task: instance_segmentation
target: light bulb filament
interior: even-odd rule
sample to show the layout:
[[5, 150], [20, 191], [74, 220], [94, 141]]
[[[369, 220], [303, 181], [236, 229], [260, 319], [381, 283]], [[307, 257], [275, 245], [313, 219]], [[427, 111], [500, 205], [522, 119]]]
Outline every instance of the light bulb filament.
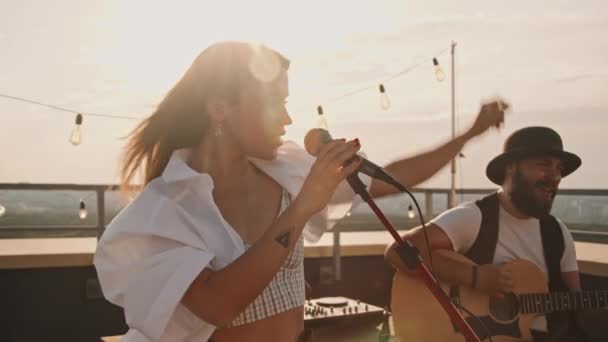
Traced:
[[413, 219], [415, 217], [415, 213], [411, 204], [408, 206], [408, 210], [407, 214], [409, 219]]
[[322, 106], [319, 105], [317, 108], [318, 117], [317, 122], [317, 128], [326, 129], [324, 130], [329, 130], [327, 121], [326, 120], [324, 116], [324, 114]]
[[82, 140], [82, 133], [81, 128], [83, 120], [82, 114], [78, 113], [75, 120], [75, 126], [72, 131], [70, 135], [69, 141], [72, 145], [76, 146], [80, 144]]
[[439, 63], [438, 62], [437, 58], [433, 58], [433, 63], [435, 71], [435, 74], [437, 81], [441, 82], [442, 81], [445, 79], [445, 74], [442, 69]]
[[80, 202], [79, 217], [82, 220], [86, 219], [88, 214], [88, 213], [85, 202], [81, 198]]
[[387, 110], [389, 109], [391, 104], [385, 88], [383, 84], [380, 84], [379, 86], [380, 98], [380, 105], [383, 110]]

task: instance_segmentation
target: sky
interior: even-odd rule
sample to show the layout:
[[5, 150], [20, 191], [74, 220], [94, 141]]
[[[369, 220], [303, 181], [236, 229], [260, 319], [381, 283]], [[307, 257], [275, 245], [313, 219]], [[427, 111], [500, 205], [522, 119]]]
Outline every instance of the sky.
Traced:
[[[127, 135], [139, 121], [93, 117], [85, 113], [99, 113], [143, 118], [148, 115], [198, 54], [213, 42], [233, 39], [265, 43], [291, 58], [289, 110], [295, 123], [288, 128], [288, 137], [301, 143], [305, 133], [316, 124], [316, 105], [323, 105], [333, 137], [359, 138], [368, 158], [380, 164], [427, 150], [451, 138], [450, 43], [455, 41], [456, 132], [463, 132], [472, 122], [483, 100], [499, 94], [513, 105], [502, 130], [492, 130], [466, 145], [458, 165], [457, 187], [485, 188], [494, 186], [485, 177], [485, 164], [501, 150], [503, 141], [513, 130], [530, 125], [547, 125], [560, 132], [566, 149], [576, 153], [584, 160], [581, 169], [561, 182], [564, 188], [608, 188], [605, 134], [608, 123], [608, 2], [597, 0], [562, 1], [407, 1], [403, 0], [333, 1], [318, 0], [300, 1], [117, 1], [56, 0], [51, 1], [3, 0], [0, 6], [0, 93], [36, 100], [85, 112], [82, 144], [75, 147], [67, 141], [74, 124], [74, 114], [0, 98], [0, 182], [101, 184], [116, 183], [119, 157]], [[381, 110], [377, 84], [404, 70], [409, 72], [384, 83], [392, 105], [388, 111]], [[446, 188], [450, 187], [449, 167], [421, 186]], [[436, 56], [448, 77], [441, 83], [435, 79], [431, 60]], [[365, 87], [370, 89], [336, 100], [340, 96]]]

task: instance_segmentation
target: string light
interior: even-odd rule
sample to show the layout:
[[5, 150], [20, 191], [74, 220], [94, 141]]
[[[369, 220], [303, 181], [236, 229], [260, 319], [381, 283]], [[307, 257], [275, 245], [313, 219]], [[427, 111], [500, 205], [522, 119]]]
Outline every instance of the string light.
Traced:
[[6, 208], [2, 205], [0, 203], [0, 217], [1, 217], [5, 216], [6, 212]]
[[88, 112], [86, 113], [72, 109], [66, 108], [51, 104], [44, 103], [39, 101], [25, 98], [11, 95], [7, 94], [0, 93], [0, 97], [9, 99], [21, 102], [42, 106], [56, 110], [70, 113], [77, 114], [82, 113], [82, 115], [108, 118], [115, 119], [136, 120], [140, 120], [140, 118], [128, 116], [118, 115], [114, 115], [98, 113], [92, 113]]
[[[409, 73], [414, 70], [428, 63], [428, 60], [425, 60], [410, 66], [400, 71], [381, 80], [380, 87], [378, 88], [384, 88], [385, 83], [402, 76]], [[371, 89], [375, 88], [375, 86], [364, 86], [366, 87], [359, 88], [338, 96], [325, 99], [322, 103], [331, 103], [335, 102], [340, 101], [346, 98]], [[439, 71], [436, 70], [436, 77], [441, 77], [441, 80], [445, 79], [445, 75], [439, 66]], [[445, 53], [451, 49], [449, 48], [445, 48], [441, 50], [436, 52], [433, 56], [439, 56]], [[433, 62], [438, 64], [437, 59], [433, 57]], [[390, 100], [387, 95], [387, 101], [389, 107], [390, 105]], [[386, 94], [386, 89], [384, 89], [384, 94]], [[384, 107], [382, 103], [381, 101], [381, 107]], [[381, 94], [382, 96], [382, 89], [380, 89]]]
[[317, 127], [320, 128], [327, 130], [329, 130], [327, 122], [324, 116], [323, 108], [320, 104], [317, 108], [318, 117], [317, 122]]
[[11, 95], [7, 94], [0, 93], [0, 97], [9, 99], [21, 102], [32, 104], [49, 108], [59, 111], [76, 114], [76, 127], [74, 127], [70, 135], [69, 140], [70, 143], [75, 146], [80, 145], [82, 137], [81, 127], [84, 115], [97, 117], [101, 117], [115, 119], [140, 120], [140, 118], [128, 116], [116, 115], [105, 114], [97, 113], [85, 113], [68, 108], [62, 107], [56, 105], [45, 103], [35, 100]]
[[87, 210], [86, 205], [83, 199], [80, 200], [79, 218], [82, 220], [86, 219], [88, 215], [88, 211]]
[[81, 144], [82, 138], [82, 133], [81, 128], [83, 120], [83, 118], [82, 114], [78, 113], [76, 116], [75, 121], [75, 126], [72, 131], [70, 135], [69, 141], [72, 145], [77, 146]]
[[[51, 104], [44, 103], [36, 100], [0, 93], [1, 97], [27, 103], [47, 107], [59, 111], [67, 112], [76, 114], [76, 125], [73, 129], [70, 135], [69, 141], [74, 147], [82, 143], [82, 124], [84, 115], [117, 119], [138, 120], [142, 118], [127, 116], [84, 112]], [[383, 110], [387, 110], [391, 107], [391, 102], [386, 92], [385, 83], [410, 72], [426, 63], [427, 62], [419, 62], [383, 79], [379, 85], [380, 97], [380, 105]], [[367, 90], [373, 88], [373, 86], [366, 87], [357, 89], [336, 97], [328, 99], [324, 102], [335, 102]], [[328, 130], [328, 123], [323, 113], [323, 109], [321, 105], [317, 106], [318, 117], [317, 127]], [[436, 77], [439, 82], [445, 80], [445, 74], [441, 68], [436, 57], [432, 57]], [[439, 56], [449, 50], [446, 48], [436, 53], [435, 56]]]
[[383, 84], [380, 84], [379, 86], [380, 98], [380, 105], [383, 110], [388, 110], [390, 107], [390, 100], [386, 92], [385, 88]]
[[435, 74], [437, 81], [441, 82], [442, 81], [445, 79], [445, 74], [442, 69], [436, 57], [433, 58], [433, 63], [435, 71]]
[[407, 215], [409, 219], [413, 219], [415, 217], [415, 213], [411, 204], [408, 206], [408, 210]]

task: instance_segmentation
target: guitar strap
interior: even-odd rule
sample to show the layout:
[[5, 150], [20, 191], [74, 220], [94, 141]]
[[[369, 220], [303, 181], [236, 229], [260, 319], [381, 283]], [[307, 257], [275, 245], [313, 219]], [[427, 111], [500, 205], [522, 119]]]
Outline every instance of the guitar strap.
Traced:
[[550, 291], [554, 292], [567, 290], [561, 278], [561, 269], [560, 265], [565, 246], [564, 245], [564, 240], [561, 228], [556, 218], [548, 214], [546, 217], [540, 219], [540, 224], [541, 236], [545, 260], [549, 275], [549, 285]]
[[493, 261], [496, 247], [498, 240], [498, 229], [499, 207], [498, 195], [496, 192], [478, 200], [475, 202], [482, 214], [482, 219], [480, 229], [475, 241], [465, 255], [468, 258], [478, 264], [491, 264]]
[[[547, 216], [540, 219], [541, 236], [544, 254], [549, 276], [549, 288], [550, 292], [559, 292], [568, 290], [561, 277], [561, 271], [560, 264], [564, 249], [564, 240], [560, 225], [556, 218], [548, 214]], [[548, 329], [556, 341], [571, 341], [576, 336], [576, 340], [580, 341], [573, 314], [569, 312], [555, 312], [546, 315], [547, 319]]]

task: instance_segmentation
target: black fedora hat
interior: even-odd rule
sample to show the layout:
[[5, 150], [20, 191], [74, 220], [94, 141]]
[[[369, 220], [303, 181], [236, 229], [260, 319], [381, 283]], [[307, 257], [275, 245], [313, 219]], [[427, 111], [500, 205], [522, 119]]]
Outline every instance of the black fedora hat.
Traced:
[[575, 171], [581, 164], [581, 160], [577, 155], [563, 150], [563, 144], [561, 138], [557, 132], [547, 127], [534, 126], [520, 129], [511, 134], [506, 140], [503, 149], [503, 153], [499, 155], [489, 162], [486, 169], [486, 175], [495, 184], [502, 185], [505, 176], [506, 166], [509, 161], [516, 160], [529, 156], [548, 155], [556, 156], [561, 159], [563, 168], [562, 177], [565, 177]]

